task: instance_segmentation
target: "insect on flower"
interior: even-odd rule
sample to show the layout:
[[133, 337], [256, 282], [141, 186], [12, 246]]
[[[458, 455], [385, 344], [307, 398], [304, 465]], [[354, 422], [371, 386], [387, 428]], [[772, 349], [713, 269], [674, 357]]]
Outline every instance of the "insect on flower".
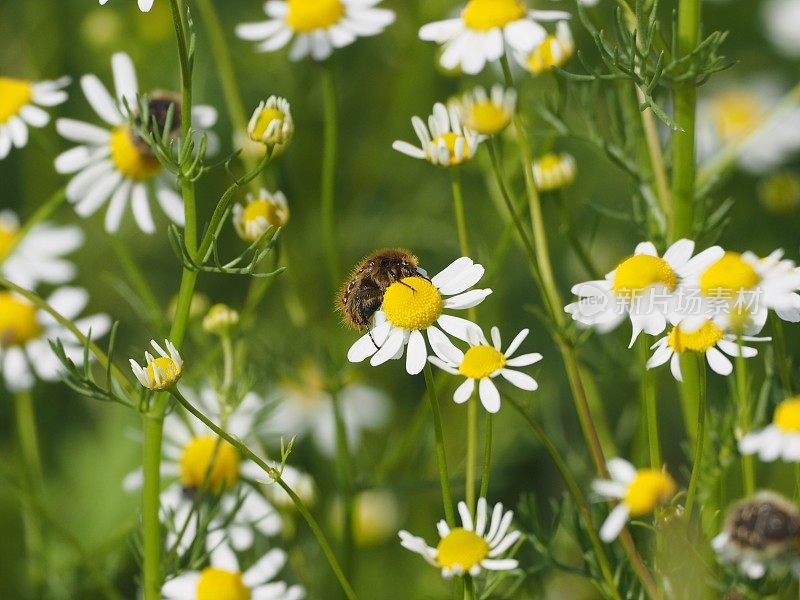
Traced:
[[361, 332], [368, 327], [369, 321], [382, 304], [385, 291], [394, 283], [406, 277], [419, 276], [417, 257], [403, 249], [382, 249], [364, 258], [356, 267], [344, 283], [336, 299], [337, 307], [345, 322]]

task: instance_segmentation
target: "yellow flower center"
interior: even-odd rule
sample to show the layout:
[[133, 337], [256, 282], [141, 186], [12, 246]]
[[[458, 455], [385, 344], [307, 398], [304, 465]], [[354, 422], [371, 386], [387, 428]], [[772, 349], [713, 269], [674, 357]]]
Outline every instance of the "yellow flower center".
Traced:
[[283, 112], [275, 108], [265, 108], [259, 115], [255, 126], [251, 134], [251, 138], [258, 141], [262, 140], [270, 124], [274, 121], [278, 121], [282, 123], [285, 117]]
[[643, 254], [633, 256], [623, 261], [617, 266], [613, 286], [613, 291], [619, 295], [631, 295], [644, 290], [650, 286], [658, 284], [665, 286], [670, 291], [674, 289], [677, 283], [677, 277], [671, 266], [662, 258]]
[[493, 135], [503, 130], [510, 122], [512, 115], [507, 112], [503, 107], [498, 106], [489, 100], [473, 104], [464, 122], [468, 128], [478, 133], [485, 135]]
[[35, 306], [20, 299], [9, 292], [0, 292], [0, 348], [22, 344], [32, 339], [39, 337], [42, 331], [37, 319]]
[[18, 113], [20, 109], [31, 101], [32, 95], [32, 91], [31, 84], [26, 81], [0, 77], [0, 126]]
[[208, 435], [195, 437], [185, 445], [180, 461], [181, 482], [184, 487], [196, 489], [202, 487], [205, 481], [207, 488], [217, 491], [231, 487], [239, 478], [239, 456], [234, 447], [227, 442], [216, 437]]
[[493, 347], [480, 345], [472, 347], [466, 352], [463, 360], [459, 368], [459, 372], [467, 378], [476, 379], [482, 379], [503, 368], [506, 363], [506, 359], [504, 355]]
[[724, 141], [730, 141], [740, 138], [756, 128], [759, 124], [763, 111], [758, 98], [746, 91], [738, 90], [722, 93], [713, 99], [711, 110], [714, 123], [720, 137]]
[[758, 285], [760, 281], [760, 277], [752, 266], [744, 260], [740, 254], [735, 252], [727, 252], [718, 261], [710, 266], [701, 276], [699, 280], [701, 292], [706, 296], [720, 298], [733, 298], [740, 292], [751, 289]]
[[404, 278], [388, 287], [384, 295], [383, 308], [389, 322], [396, 327], [412, 330], [422, 330], [434, 324], [443, 311], [443, 301], [438, 289], [429, 281], [421, 277], [414, 276]]
[[519, 0], [470, 0], [462, 12], [462, 19], [467, 27], [474, 30], [485, 31], [504, 26], [525, 16], [526, 10], [524, 3]]
[[762, 181], [758, 189], [760, 198], [765, 207], [771, 212], [781, 215], [790, 213], [796, 210], [800, 204], [800, 177], [788, 171], [775, 174]]
[[668, 344], [675, 352], [680, 353], [689, 351], [701, 353], [704, 353], [712, 347], [723, 338], [724, 331], [711, 321], [707, 321], [704, 325], [694, 332], [688, 333], [684, 331], [678, 326], [674, 327], [670, 332], [668, 336]]
[[11, 250], [16, 244], [18, 236], [18, 228], [0, 223], [0, 262], [7, 257]]
[[486, 540], [472, 532], [461, 528], [454, 528], [440, 541], [437, 547], [437, 561], [441, 568], [453, 568], [458, 565], [467, 571], [478, 564], [488, 556], [490, 548]]
[[156, 157], [142, 153], [134, 142], [132, 132], [128, 126], [121, 126], [114, 129], [111, 136], [110, 144], [111, 158], [117, 170], [130, 179], [139, 181], [149, 179], [161, 171], [161, 165]]
[[341, 0], [288, 0], [288, 12], [286, 18], [287, 25], [295, 31], [300, 33], [304, 33], [319, 29], [326, 29], [340, 21], [346, 13]]
[[677, 490], [677, 486], [669, 474], [655, 469], [640, 469], [633, 481], [629, 484], [624, 502], [628, 505], [632, 516], [641, 516], [652, 512], [658, 505], [670, 500]]
[[287, 220], [287, 216], [285, 207], [278, 203], [268, 200], [261, 199], [248, 203], [243, 213], [243, 220], [245, 224], [252, 222], [256, 222], [260, 217], [265, 219], [271, 225], [275, 227], [283, 226]]
[[[463, 136], [452, 132], [448, 132], [432, 140], [433, 147], [437, 148], [441, 145], [440, 142], [444, 142], [444, 145], [447, 149], [450, 157], [449, 161], [451, 165], [456, 165], [463, 162], [469, 158], [469, 146], [465, 137]], [[456, 143], [459, 138], [463, 138], [465, 143], [463, 154], [460, 159], [457, 158], [455, 149]], [[428, 154], [428, 158], [431, 159], [431, 150], [429, 149]]]
[[773, 424], [782, 431], [789, 433], [800, 433], [800, 397], [795, 397], [783, 401], [776, 407], [773, 418]]
[[[177, 381], [181, 375], [181, 369], [171, 358], [165, 357], [158, 357], [147, 365], [147, 369], [152, 385], [151, 389], [161, 390], [165, 389]], [[160, 383], [156, 383], [155, 370], [157, 366], [159, 370], [159, 379]]]
[[250, 600], [251, 594], [250, 590], [244, 584], [241, 573], [228, 571], [212, 567], [207, 567], [201, 573], [200, 579], [198, 581], [195, 596], [196, 600]]

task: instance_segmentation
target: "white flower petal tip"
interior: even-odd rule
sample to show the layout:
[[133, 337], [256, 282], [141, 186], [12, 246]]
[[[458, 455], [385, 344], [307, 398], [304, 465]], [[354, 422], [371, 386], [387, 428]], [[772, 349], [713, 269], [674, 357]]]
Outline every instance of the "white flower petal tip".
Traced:
[[151, 345], [158, 354], [158, 357], [154, 357], [149, 352], [145, 351], [145, 367], [140, 366], [133, 358], [129, 361], [134, 374], [142, 386], [154, 391], [159, 391], [168, 389], [175, 385], [182, 375], [183, 360], [177, 348], [168, 340], [164, 341], [166, 352], [155, 340], [151, 340]]

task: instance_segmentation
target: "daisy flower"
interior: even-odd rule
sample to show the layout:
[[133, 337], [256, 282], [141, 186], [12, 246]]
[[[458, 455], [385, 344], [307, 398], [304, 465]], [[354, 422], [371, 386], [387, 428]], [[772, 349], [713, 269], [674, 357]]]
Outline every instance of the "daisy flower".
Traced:
[[542, 192], [551, 191], [569, 186], [574, 182], [577, 170], [575, 159], [570, 154], [566, 153], [557, 154], [553, 153], [549, 153], [540, 157], [533, 161], [532, 168], [534, 182], [538, 190]]
[[469, 510], [464, 502], [459, 502], [458, 510], [462, 523], [461, 527], [450, 529], [444, 520], [439, 521], [437, 529], [441, 539], [435, 548], [428, 546], [423, 538], [415, 536], [404, 530], [398, 532], [403, 547], [422, 556], [431, 565], [440, 569], [443, 577], [449, 578], [466, 574], [477, 577], [483, 570], [502, 571], [515, 569], [518, 565], [518, 560], [500, 557], [522, 536], [519, 531], [508, 532], [513, 516], [513, 511], [509, 510], [504, 513], [502, 503], [496, 503], [489, 519], [487, 502], [485, 498], [479, 498], [477, 505], [476, 518], [474, 522]]
[[139, 383], [144, 387], [153, 391], [162, 391], [171, 387], [179, 380], [182, 375], [183, 360], [179, 352], [170, 340], [165, 339], [166, 352], [155, 340], [151, 340], [151, 347], [160, 355], [156, 359], [149, 351], [145, 351], [145, 367], [140, 366], [134, 359], [129, 359], [130, 366]]
[[412, 125], [419, 139], [421, 147], [417, 147], [407, 142], [398, 140], [393, 143], [393, 149], [413, 158], [426, 160], [435, 165], [446, 167], [462, 164], [474, 156], [482, 137], [477, 133], [463, 126], [460, 111], [456, 106], [445, 107], [443, 103], [435, 103], [433, 113], [428, 119], [427, 127], [422, 119], [417, 116], [412, 117]]
[[800, 57], [800, 36], [798, 36], [797, 25], [800, 21], [800, 0], [766, 0], [761, 6], [762, 18], [766, 31], [768, 40], [784, 55], [791, 58]]
[[721, 326], [733, 329], [742, 328], [749, 333], [760, 331], [767, 319], [769, 309], [773, 309], [781, 319], [792, 322], [800, 322], [800, 296], [797, 292], [800, 287], [800, 274], [794, 262], [783, 258], [783, 250], [777, 250], [762, 259], [753, 253], [726, 252], [715, 261], [684, 279], [684, 286], [698, 290], [703, 307], [701, 316], [713, 317]]
[[558, 67], [563, 67], [575, 53], [575, 46], [570, 27], [566, 21], [558, 21], [554, 35], [549, 33], [543, 42], [527, 54], [516, 52], [514, 56], [520, 65], [534, 75], [539, 75]]
[[202, 323], [203, 330], [216, 335], [223, 336], [229, 334], [231, 330], [239, 324], [240, 318], [239, 312], [224, 304], [219, 303], [212, 306], [204, 317]]
[[763, 206], [771, 213], [782, 216], [794, 213], [800, 206], [800, 176], [790, 171], [781, 171], [770, 175], [760, 181], [758, 185], [758, 196]]
[[599, 533], [602, 540], [609, 543], [616, 539], [630, 517], [640, 517], [653, 512], [658, 506], [667, 502], [674, 496], [677, 490], [676, 484], [670, 475], [664, 471], [646, 468], [637, 470], [632, 464], [622, 458], [615, 458], [607, 461], [607, 468], [612, 480], [595, 480], [592, 485], [594, 491], [605, 498], [620, 501], [602, 525]]
[[284, 98], [273, 95], [265, 101], [260, 102], [253, 113], [249, 122], [247, 132], [251, 141], [267, 145], [274, 145], [279, 149], [285, 146], [292, 138], [294, 131], [294, 123], [289, 102]]
[[[39, 309], [22, 297], [12, 292], [2, 291], [0, 295], [0, 371], [3, 375], [7, 389], [13, 391], [25, 390], [32, 387], [36, 377], [44, 381], [55, 381], [59, 379], [61, 364], [49, 345], [48, 340], [60, 339], [67, 355], [77, 366], [82, 365], [84, 350], [82, 343], [68, 330], [61, 325], [47, 312]], [[47, 304], [62, 316], [72, 321], [82, 334], [96, 339], [106, 334], [112, 325], [108, 315], [98, 314], [81, 318], [80, 315], [88, 303], [89, 295], [84, 289], [73, 287], [62, 287], [55, 290], [46, 300]]]
[[[138, 0], [138, 5], [139, 9], [143, 12], [149, 12], [153, 6], [154, 0]], [[99, 0], [99, 5], [105, 5], [110, 0]]]
[[772, 423], [765, 428], [745, 434], [739, 442], [739, 451], [744, 455], [758, 454], [760, 459], [765, 462], [771, 462], [779, 458], [786, 462], [800, 462], [800, 397], [794, 397], [782, 401], [774, 411]]
[[161, 591], [164, 600], [203, 600], [207, 599], [244, 600], [300, 600], [305, 598], [305, 590], [299, 585], [290, 586], [281, 581], [272, 581], [278, 572], [285, 566], [287, 559], [285, 551], [274, 547], [246, 570], [242, 571], [235, 553], [226, 544], [220, 544], [211, 552], [209, 566], [199, 571], [185, 571], [164, 584]]
[[75, 251], [83, 244], [84, 236], [81, 230], [75, 226], [58, 226], [48, 222], [37, 224], [28, 231], [24, 238], [20, 238], [20, 224], [15, 212], [3, 209], [0, 213], [0, 274], [25, 289], [34, 289], [39, 283], [56, 284], [63, 284], [73, 279], [76, 273], [74, 265], [62, 257]]
[[448, 71], [460, 67], [463, 72], [472, 75], [479, 73], [487, 63], [500, 59], [507, 47], [513, 51], [526, 54], [531, 52], [547, 38], [547, 32], [538, 21], [558, 21], [570, 18], [569, 13], [561, 11], [548, 11], [528, 10], [523, 0], [470, 0], [463, 9], [458, 17], [426, 24], [419, 31], [420, 39], [444, 45], [439, 64]]
[[[751, 358], [757, 355], [757, 349], [739, 344], [737, 336], [727, 332], [712, 320], [707, 320], [697, 328], [687, 330], [682, 322], [674, 326], [669, 333], [653, 344], [654, 353], [647, 363], [647, 369], [658, 367], [669, 361], [671, 371], [676, 380], [683, 381], [680, 364], [680, 356], [686, 352], [690, 352], [704, 354], [710, 368], [718, 374], [725, 376], [732, 374], [733, 364], [727, 356]], [[741, 336], [741, 341], [753, 342], [760, 341], [770, 341], [772, 338], [759, 338], [748, 336]]]
[[[319, 451], [332, 458], [336, 453], [337, 441], [333, 408], [333, 400], [325, 385], [324, 377], [316, 365], [306, 364], [295, 379], [283, 381], [266, 399], [274, 408], [264, 426], [264, 431], [274, 439], [296, 436], [300, 439], [310, 435]], [[387, 394], [377, 388], [358, 383], [350, 383], [337, 392], [337, 399], [348, 437], [348, 446], [352, 452], [358, 450], [363, 434], [368, 431], [378, 431], [386, 425], [392, 413], [392, 405]]]
[[375, 7], [381, 0], [270, 0], [264, 4], [265, 13], [270, 18], [266, 21], [242, 24], [236, 27], [236, 35], [243, 40], [258, 42], [256, 50], [260, 52], [272, 52], [282, 48], [295, 38], [289, 53], [290, 60], [295, 61], [311, 56], [316, 61], [324, 61], [337, 49], [350, 45], [359, 37], [378, 35], [395, 20], [395, 12]]
[[626, 318], [630, 319], [632, 326], [631, 347], [641, 331], [651, 335], [658, 335], [665, 329], [668, 315], [673, 311], [673, 293], [677, 287], [680, 279], [696, 275], [722, 256], [724, 252], [719, 246], [713, 246], [692, 257], [695, 246], [692, 240], [681, 239], [670, 246], [661, 258], [651, 242], [640, 243], [632, 256], [619, 263], [616, 268], [607, 274], [604, 280], [586, 282], [573, 286], [572, 291], [580, 299], [564, 308], [582, 326], [595, 328], [601, 332], [607, 332], [617, 327]]
[[68, 94], [63, 90], [71, 81], [69, 77], [64, 77], [57, 80], [36, 82], [0, 77], [0, 160], [6, 158], [13, 147], [22, 148], [28, 143], [28, 127], [42, 128], [51, 120], [49, 114], [40, 107], [51, 107], [64, 103]]
[[541, 360], [543, 355], [536, 353], [529, 353], [513, 358], [514, 353], [529, 334], [529, 329], [523, 329], [511, 342], [505, 352], [502, 351], [500, 332], [496, 326], [491, 329], [492, 345], [487, 341], [482, 331], [478, 329], [468, 331], [468, 341], [471, 347], [464, 353], [443, 336], [430, 343], [436, 355], [428, 358], [430, 362], [451, 374], [465, 376], [465, 381], [454, 391], [453, 400], [460, 405], [471, 398], [477, 381], [480, 400], [486, 410], [491, 413], [497, 413], [500, 408], [500, 395], [492, 379], [499, 375], [518, 388], [528, 391], [535, 391], [539, 385], [531, 376], [508, 367], [521, 367], [533, 364]]
[[235, 230], [244, 241], [252, 243], [261, 238], [269, 229], [283, 227], [289, 220], [289, 210], [285, 195], [280, 191], [272, 193], [262, 187], [257, 196], [248, 193], [246, 197], [246, 204], [244, 205], [238, 203], [234, 205], [232, 218]]
[[371, 330], [356, 341], [348, 351], [348, 359], [352, 362], [360, 362], [369, 357], [371, 366], [377, 366], [389, 360], [401, 358], [406, 347], [406, 371], [412, 375], [421, 372], [427, 360], [427, 349], [422, 331], [426, 332], [431, 343], [444, 338], [444, 334], [436, 325], [454, 337], [467, 341], [469, 331], [478, 327], [468, 320], [443, 313], [447, 309], [462, 310], [477, 306], [491, 293], [491, 289], [469, 289], [479, 281], [485, 272], [484, 267], [475, 263], [468, 257], [460, 257], [431, 279], [421, 276], [408, 277], [392, 284], [385, 292], [381, 309], [375, 313]]
[[[159, 467], [162, 477], [170, 483], [161, 495], [162, 520], [174, 522], [177, 531], [187, 529], [179, 540], [175, 530], [169, 532], [167, 542], [170, 546], [179, 541], [179, 550], [184, 551], [189, 547], [197, 532], [197, 513], [194, 509], [198, 493], [209, 493], [220, 501], [220, 513], [210, 522], [209, 531], [223, 530], [236, 550], [246, 550], [253, 546], [255, 532], [268, 536], [275, 536], [282, 529], [282, 521], [276, 510], [250, 482], [265, 478], [266, 474], [253, 462], [242, 458], [233, 446], [208, 431], [203, 424], [193, 418], [185, 419], [177, 412], [172, 412], [165, 417], [164, 430], [164, 459]], [[227, 415], [224, 427], [231, 434], [246, 441], [250, 447], [257, 447], [258, 443], [253, 437], [258, 415], [263, 405], [263, 399], [253, 392], [247, 394], [239, 405]], [[191, 402], [217, 423], [222, 423], [222, 411], [217, 393], [211, 387], [204, 387], [198, 394], [188, 389], [180, 390]], [[123, 482], [123, 487], [128, 493], [141, 489], [143, 478], [142, 468], [138, 468], [127, 476]], [[213, 547], [213, 539], [208, 538], [208, 548]]]
[[[89, 103], [97, 114], [111, 129], [72, 119], [59, 119], [56, 123], [57, 130], [65, 139], [80, 144], [60, 155], [55, 160], [55, 169], [61, 174], [75, 174], [67, 185], [66, 194], [79, 216], [87, 218], [108, 202], [108, 209], [105, 216], [105, 230], [110, 233], [118, 232], [127, 207], [130, 203], [138, 227], [145, 233], [155, 233], [155, 227], [150, 206], [150, 197], [154, 195], [160, 207], [171, 220], [181, 226], [184, 222], [183, 200], [175, 190], [175, 177], [163, 169], [147, 144], [136, 135], [129, 124], [127, 105], [132, 108], [137, 106], [138, 83], [133, 63], [127, 54], [117, 53], [112, 56], [112, 66], [116, 95], [114, 99], [96, 75], [84, 75], [81, 79], [81, 87]], [[167, 95], [156, 95], [150, 99], [150, 114], [165, 120], [169, 104], [175, 104], [173, 127], [180, 123], [180, 102]], [[197, 106], [192, 109], [193, 126], [200, 130], [209, 129], [217, 120], [216, 110], [209, 106]]]
[[697, 141], [698, 157], [701, 162], [710, 159], [726, 145], [746, 140], [744, 149], [740, 154], [738, 164], [744, 171], [757, 175], [772, 171], [788, 161], [800, 148], [800, 107], [795, 105], [767, 120], [767, 116], [785, 94], [785, 86], [780, 82], [768, 77], [760, 77], [710, 90], [699, 98], [697, 111], [698, 119]]
[[740, 570], [751, 579], [761, 579], [771, 567], [785, 574], [788, 566], [796, 576], [800, 576], [800, 557], [797, 546], [797, 540], [800, 535], [800, 514], [795, 504], [777, 493], [763, 491], [758, 493], [752, 498], [743, 500], [734, 505], [729, 512], [723, 530], [710, 543], [722, 561], [737, 564]]
[[500, 85], [494, 85], [488, 95], [483, 87], [477, 87], [473, 90], [464, 94], [460, 99], [459, 109], [463, 117], [464, 127], [481, 135], [487, 136], [498, 134], [510, 124], [516, 111], [517, 93], [513, 88], [506, 89]]

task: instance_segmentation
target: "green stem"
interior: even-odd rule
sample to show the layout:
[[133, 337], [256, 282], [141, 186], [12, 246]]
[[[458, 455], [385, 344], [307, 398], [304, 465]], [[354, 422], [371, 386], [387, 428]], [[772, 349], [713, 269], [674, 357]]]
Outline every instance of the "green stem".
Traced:
[[216, 434], [236, 448], [242, 455], [255, 463], [276, 483], [288, 494], [293, 503], [312, 531], [339, 583], [346, 596], [350, 600], [358, 600], [355, 592], [345, 576], [334, 553], [321, 528], [304, 503], [282, 478], [279, 470], [273, 468], [237, 438], [233, 436], [221, 428], [183, 397], [177, 389], [173, 387], [169, 391], [182, 406]]
[[444, 511], [447, 523], [451, 527], [455, 527], [455, 522], [452, 496], [449, 479], [440, 410], [437, 395], [435, 384], [430, 363], [426, 363], [424, 370], [424, 374], [433, 420], [434, 430], [436, 441], [436, 446], [437, 458]]
[[452, 192], [454, 205], [454, 214], [458, 233], [459, 247], [462, 256], [470, 256], [470, 250], [464, 210], [463, 197], [459, 167], [453, 167], [450, 169], [451, 175]]
[[695, 452], [689, 486], [687, 491], [686, 508], [685, 513], [687, 522], [691, 522], [692, 513], [696, 497], [697, 486], [702, 463], [705, 439], [705, 423], [707, 408], [706, 369], [703, 355], [698, 354], [695, 358], [699, 372], [698, 384], [695, 391], [699, 399], [697, 421], [698, 425], [697, 442], [695, 446]]
[[336, 161], [338, 137], [338, 122], [336, 88], [334, 79], [333, 66], [327, 61], [324, 65], [322, 78], [324, 109], [324, 148], [322, 174], [321, 202], [322, 234], [323, 250], [332, 287], [335, 290], [339, 283], [339, 255], [336, 241], [335, 218], [335, 189]]
[[603, 278], [603, 276], [592, 260], [579, 238], [573, 222], [572, 217], [567, 207], [561, 190], [555, 190], [552, 195], [555, 199], [557, 205], [561, 216], [561, 229], [565, 234], [576, 256], [583, 267], [592, 279], [598, 280]]
[[[739, 430], [744, 434], [750, 431], [751, 427], [751, 422], [747, 365], [746, 359], [742, 356], [741, 351], [742, 343], [741, 336], [738, 336], [737, 341], [739, 348], [739, 356], [737, 356], [735, 365], [739, 415]], [[755, 478], [754, 455], [742, 455], [742, 471], [744, 494], [749, 497], [755, 492]]]
[[162, 581], [161, 560], [162, 543], [159, 512], [161, 446], [163, 430], [163, 413], [155, 414], [145, 413], [143, 417], [143, 466], [144, 480], [142, 494], [142, 516], [144, 569], [143, 592], [146, 600], [158, 600], [161, 596], [161, 585]]
[[490, 473], [492, 446], [493, 424], [492, 414], [486, 411], [484, 431], [484, 453], [480, 492], [479, 497], [487, 498]]
[[542, 427], [535, 421], [530, 416], [516, 400], [509, 398], [505, 399], [523, 418], [543, 446], [558, 470], [567, 487], [569, 493], [578, 508], [593, 547], [602, 573], [610, 592], [615, 599], [621, 598], [605, 549], [598, 536], [596, 527], [588, 505], [578, 484], [568, 466], [555, 445]]
[[693, 356], [689, 353], [684, 353], [679, 358], [681, 371], [683, 378], [683, 385], [679, 385], [679, 394], [680, 394], [686, 432], [693, 448], [697, 442], [698, 429], [697, 416], [699, 410], [697, 394], [694, 392], [699, 384], [697, 380], [698, 375], [697, 364]]
[[467, 404], [467, 450], [465, 480], [465, 500], [471, 514], [475, 514], [476, 503], [475, 492], [475, 488], [477, 461], [477, 414], [479, 406], [479, 400], [476, 393]]
[[[670, 239], [693, 238], [693, 205], [696, 173], [695, 148], [696, 87], [694, 81], [677, 83], [674, 90], [675, 120], [682, 129], [673, 133], [672, 212], [670, 226]], [[683, 58], [690, 54], [697, 46], [700, 28], [700, 0], [678, 0], [678, 22], [677, 27], [678, 57]]]
[[344, 572], [348, 577], [352, 576], [354, 540], [354, 528], [353, 524], [354, 510], [352, 475], [352, 465], [348, 446], [346, 426], [338, 393], [334, 392], [332, 396], [337, 448], [337, 472], [344, 505], [342, 529], [343, 535], [343, 560]]
[[464, 596], [465, 600], [477, 600], [475, 586], [473, 578], [469, 575], [464, 575]]
[[161, 306], [144, 274], [133, 258], [127, 243], [117, 235], [107, 236], [113, 251], [134, 291], [145, 305], [146, 315], [151, 326], [161, 334], [164, 326]]
[[[14, 405], [15, 419], [19, 448], [19, 455], [24, 479], [31, 498], [40, 498], [43, 492], [43, 474], [33, 400], [29, 389], [14, 393]], [[38, 515], [27, 502], [23, 502], [23, 518], [30, 580], [37, 590], [42, 583], [46, 573], [43, 531]]]
[[777, 368], [782, 387], [787, 394], [791, 395], [793, 392], [793, 388], [791, 376], [791, 366], [787, 352], [782, 320], [774, 312], [770, 311], [770, 318], [772, 326]]
[[661, 469], [661, 455], [659, 437], [656, 391], [654, 373], [646, 367], [649, 354], [649, 335], [642, 333], [639, 338], [642, 378], [641, 383], [642, 405], [642, 417], [646, 423], [646, 427], [649, 449], [651, 468], [656, 469]]

